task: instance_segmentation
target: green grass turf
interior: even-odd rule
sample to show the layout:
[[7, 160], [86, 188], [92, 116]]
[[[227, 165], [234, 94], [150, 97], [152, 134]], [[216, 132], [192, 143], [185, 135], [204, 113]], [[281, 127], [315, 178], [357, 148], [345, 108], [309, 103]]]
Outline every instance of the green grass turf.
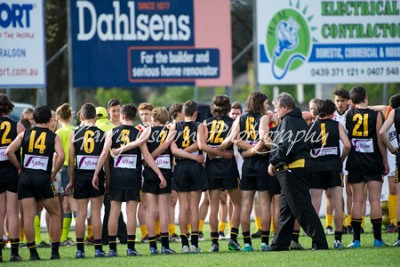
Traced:
[[[239, 266], [243, 267], [252, 266], [339, 266], [399, 266], [398, 261], [400, 254], [400, 247], [395, 247], [375, 248], [372, 246], [373, 240], [373, 236], [368, 218], [365, 226], [366, 233], [361, 235], [361, 240], [362, 248], [358, 249], [349, 249], [345, 248], [339, 251], [333, 249], [333, 243], [334, 237], [331, 235], [327, 237], [330, 250], [326, 251], [312, 251], [308, 250], [302, 251], [278, 252], [234, 252], [228, 251], [227, 244], [227, 240], [220, 241], [220, 253], [209, 253], [208, 250], [211, 245], [211, 241], [209, 237], [209, 226], [205, 224], [204, 231], [206, 240], [199, 243], [203, 253], [186, 255], [180, 254], [180, 243], [171, 243], [171, 247], [179, 253], [175, 255], [165, 255], [149, 256], [149, 245], [145, 243], [137, 243], [135, 248], [144, 255], [140, 257], [126, 257], [126, 245], [118, 245], [118, 251], [121, 256], [114, 258], [94, 258], [94, 246], [85, 246], [85, 250], [87, 258], [83, 259], [75, 259], [76, 246], [60, 247], [61, 260], [53, 261], [48, 260], [50, 253], [50, 248], [40, 248], [38, 251], [42, 259], [40, 262], [29, 262], [29, 249], [22, 248], [19, 253], [26, 261], [19, 263], [14, 266], [82, 266], [89, 267], [112, 266], [188, 266], [196, 267], [201, 266]], [[397, 234], [389, 234], [383, 233], [383, 239], [388, 243], [393, 244], [397, 239]], [[308, 236], [301, 235], [299, 241], [306, 248], [311, 247], [311, 240]], [[344, 245], [350, 244], [352, 240], [352, 235], [347, 234], [342, 236]], [[9, 261], [9, 257], [10, 249], [3, 249], [3, 263]], [[258, 250], [260, 245], [260, 239], [253, 239], [254, 250]], [[239, 235], [239, 243], [243, 245], [242, 237]], [[70, 232], [70, 237], [74, 238], [74, 233]], [[108, 252], [108, 247], [105, 245], [104, 250]], [[140, 231], [138, 227], [138, 233], [140, 237]], [[41, 235], [45, 238], [45, 233]], [[158, 247], [160, 251], [160, 243]]]

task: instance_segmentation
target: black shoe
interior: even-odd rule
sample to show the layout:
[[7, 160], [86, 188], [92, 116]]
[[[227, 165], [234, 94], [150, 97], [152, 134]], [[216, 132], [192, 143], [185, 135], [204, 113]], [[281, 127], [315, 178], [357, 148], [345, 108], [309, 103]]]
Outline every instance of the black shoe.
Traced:
[[11, 254], [10, 257], [10, 262], [16, 262], [23, 261], [22, 257], [18, 254], [15, 255]]
[[41, 260], [37, 252], [33, 252], [33, 254], [31, 251], [30, 260], [31, 261], [36, 261]]
[[257, 232], [251, 235], [252, 238], [261, 238], [262, 232], [263, 231], [259, 230]]
[[53, 260], [60, 259], [60, 255], [58, 251], [56, 252], [52, 252], [50, 258], [50, 260]]

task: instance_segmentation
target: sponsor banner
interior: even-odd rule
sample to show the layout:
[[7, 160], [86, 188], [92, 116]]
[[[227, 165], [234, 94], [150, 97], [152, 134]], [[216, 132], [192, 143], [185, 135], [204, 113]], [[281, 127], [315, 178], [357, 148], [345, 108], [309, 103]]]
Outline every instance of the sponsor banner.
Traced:
[[95, 170], [99, 159], [99, 156], [98, 156], [79, 155], [77, 157], [77, 164], [78, 169], [85, 170]]
[[351, 83], [360, 82], [364, 83], [395, 82], [400, 82], [400, 0], [379, 0], [375, 1], [361, 0], [346, 1], [310, 0], [295, 1], [291, 0], [275, 1], [269, 1], [257, 0], [257, 28], [258, 78], [260, 84], [332, 83]]
[[44, 9], [43, 0], [0, 0], [0, 88], [42, 88], [46, 86], [45, 42], [44, 27]]
[[48, 164], [49, 158], [45, 156], [41, 156], [33, 155], [26, 154], [24, 158], [24, 165], [23, 163], [24, 168], [28, 169], [37, 170], [42, 170], [47, 171]]
[[373, 141], [372, 139], [360, 139], [354, 138], [350, 141], [352, 141], [352, 145], [354, 148], [356, 152], [365, 153], [372, 153], [374, 152]]
[[170, 155], [159, 155], [155, 160], [156, 166], [162, 169], [171, 169], [171, 159]]
[[93, 88], [101, 86], [106, 87], [128, 87], [144, 85], [168, 85], [179, 84], [205, 86], [230, 86], [232, 81], [231, 58], [230, 11], [230, 4], [229, 0], [214, 1], [210, 0], [169, 0], [161, 1], [139, 0], [107, 0], [103, 1], [85, 0], [71, 0], [70, 11], [72, 49], [73, 87], [80, 87]]
[[114, 168], [123, 168], [132, 169], [136, 169], [137, 159], [137, 155], [124, 154], [119, 156], [115, 159], [114, 160]]
[[323, 148], [314, 149], [314, 155], [319, 156], [325, 156], [334, 155], [338, 155], [338, 151], [337, 147], [321, 147]]

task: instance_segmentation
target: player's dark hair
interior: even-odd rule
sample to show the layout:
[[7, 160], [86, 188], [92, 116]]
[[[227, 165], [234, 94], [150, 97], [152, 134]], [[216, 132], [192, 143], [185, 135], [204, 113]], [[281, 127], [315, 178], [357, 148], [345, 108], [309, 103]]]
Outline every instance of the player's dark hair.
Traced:
[[366, 99], [367, 95], [366, 90], [361, 86], [354, 86], [350, 91], [350, 97], [351, 101], [355, 104], [359, 104], [363, 102]]
[[40, 124], [49, 123], [51, 118], [52, 118], [52, 114], [51, 109], [47, 106], [43, 105], [45, 106], [39, 106], [34, 109], [33, 114], [34, 121], [38, 124]]
[[120, 114], [124, 114], [126, 119], [129, 120], [133, 121], [134, 120], [136, 116], [137, 110], [136, 106], [132, 104], [127, 104], [123, 105], [120, 112], [122, 113]]
[[94, 104], [90, 103], [86, 103], [81, 107], [80, 112], [81, 116], [82, 115], [85, 120], [95, 119], [96, 117], [96, 109]]
[[344, 99], [348, 100], [350, 99], [350, 95], [348, 91], [343, 88], [336, 88], [333, 93], [334, 93], [334, 95]]
[[389, 100], [390, 106], [394, 109], [400, 107], [400, 94], [396, 94], [392, 96], [391, 96]]
[[170, 106], [169, 111], [170, 114], [173, 119], [176, 119], [178, 116], [182, 111], [183, 107], [183, 103], [175, 103]]
[[109, 108], [114, 106], [121, 105], [120, 99], [114, 98], [113, 98], [109, 100], [107, 104], [108, 109]]
[[0, 94], [0, 115], [6, 115], [8, 114], [13, 110], [14, 106], [12, 102], [10, 100], [7, 95], [3, 94]]
[[252, 92], [249, 96], [246, 102], [246, 107], [247, 105], [246, 112], [249, 113], [262, 113], [262, 112], [264, 108], [263, 104], [268, 98], [266, 95], [260, 92]]
[[212, 101], [212, 106], [210, 107], [210, 111], [213, 116], [227, 116], [227, 115], [231, 109], [231, 106], [229, 97], [225, 95], [219, 95], [214, 97]]
[[317, 108], [318, 112], [320, 117], [324, 117], [332, 115], [335, 112], [336, 108], [335, 103], [329, 99], [324, 99], [326, 100], [322, 100], [318, 103]]
[[194, 115], [194, 113], [198, 111], [198, 106], [196, 102], [192, 100], [189, 100], [185, 102], [183, 106], [183, 109], [185, 116], [190, 117]]

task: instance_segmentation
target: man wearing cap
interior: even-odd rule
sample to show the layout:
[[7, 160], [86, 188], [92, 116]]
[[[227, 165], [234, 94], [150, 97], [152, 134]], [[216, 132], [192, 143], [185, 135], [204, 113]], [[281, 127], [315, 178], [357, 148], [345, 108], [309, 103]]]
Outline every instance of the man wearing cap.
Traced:
[[103, 107], [96, 107], [96, 111], [97, 117], [96, 126], [105, 132], [115, 127], [115, 125], [111, 123], [108, 119], [108, 115], [107, 110]]

